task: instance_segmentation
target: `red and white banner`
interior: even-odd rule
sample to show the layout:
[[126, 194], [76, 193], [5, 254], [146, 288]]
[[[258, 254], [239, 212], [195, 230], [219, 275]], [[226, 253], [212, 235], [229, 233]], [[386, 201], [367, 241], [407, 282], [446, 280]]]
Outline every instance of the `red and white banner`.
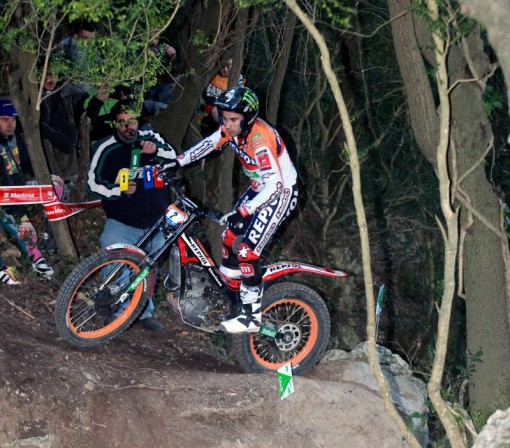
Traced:
[[100, 206], [101, 204], [101, 200], [97, 200], [88, 202], [76, 203], [62, 203], [57, 200], [50, 203], [44, 203], [43, 206], [47, 217], [49, 221], [55, 221], [67, 218], [84, 210]]
[[36, 185], [34, 186], [0, 186], [0, 205], [36, 204], [55, 201], [57, 198], [53, 185]]
[[101, 200], [97, 200], [79, 203], [61, 203], [56, 196], [55, 191], [52, 185], [37, 185], [33, 186], [0, 186], [0, 206], [7, 205], [17, 205], [42, 204], [46, 215], [49, 221], [54, 221], [67, 218], [84, 210], [96, 207], [101, 205]]

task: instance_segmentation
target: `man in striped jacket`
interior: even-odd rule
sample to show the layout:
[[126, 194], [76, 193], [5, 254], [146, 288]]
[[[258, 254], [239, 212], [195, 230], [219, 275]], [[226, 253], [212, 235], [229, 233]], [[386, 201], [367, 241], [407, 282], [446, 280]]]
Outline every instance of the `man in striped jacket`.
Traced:
[[[173, 147], [148, 125], [141, 125], [127, 102], [118, 102], [111, 111], [115, 133], [98, 141], [92, 148], [93, 156], [88, 173], [87, 182], [87, 190], [102, 200], [102, 206], [107, 219], [100, 241], [102, 248], [115, 243], [123, 243], [136, 244], [141, 237], [164, 213], [169, 203], [169, 195], [166, 188], [145, 188], [143, 176], [129, 181], [126, 189], [122, 189], [118, 181], [119, 171], [123, 169], [133, 169], [146, 166], [162, 165], [176, 159], [176, 153]], [[143, 327], [150, 330], [159, 331], [163, 330], [163, 326], [152, 314], [154, 307], [151, 297], [149, 298], [148, 305], [140, 317]], [[148, 250], [162, 244], [163, 234], [149, 242]]]

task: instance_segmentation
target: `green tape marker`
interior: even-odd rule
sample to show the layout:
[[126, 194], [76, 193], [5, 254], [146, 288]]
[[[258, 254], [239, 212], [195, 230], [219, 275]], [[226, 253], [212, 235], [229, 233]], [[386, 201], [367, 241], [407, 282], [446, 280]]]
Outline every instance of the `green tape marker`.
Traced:
[[282, 400], [287, 397], [294, 392], [294, 388], [292, 376], [292, 369], [290, 361], [289, 363], [283, 366], [277, 370], [278, 379], [279, 385], [279, 395]]
[[131, 168], [138, 168], [140, 163], [140, 149], [133, 149], [131, 152]]

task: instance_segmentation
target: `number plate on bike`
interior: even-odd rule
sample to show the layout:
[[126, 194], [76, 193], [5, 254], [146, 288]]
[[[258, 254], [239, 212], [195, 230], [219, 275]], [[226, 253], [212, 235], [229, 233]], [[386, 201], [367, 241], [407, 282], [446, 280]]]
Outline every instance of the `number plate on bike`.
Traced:
[[170, 225], [174, 227], [178, 226], [184, 222], [188, 219], [188, 215], [177, 207], [175, 204], [170, 204], [166, 210], [166, 222]]

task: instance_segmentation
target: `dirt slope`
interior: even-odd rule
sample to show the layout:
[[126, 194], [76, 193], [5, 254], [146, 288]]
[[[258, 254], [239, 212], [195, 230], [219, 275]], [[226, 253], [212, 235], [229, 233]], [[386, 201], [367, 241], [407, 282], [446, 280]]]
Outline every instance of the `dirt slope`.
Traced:
[[245, 375], [234, 364], [219, 360], [215, 353], [219, 351], [209, 335], [189, 329], [169, 315], [162, 318], [167, 330], [157, 335], [146, 331], [138, 325], [107, 345], [88, 350], [76, 350], [60, 340], [53, 324], [52, 303], [55, 291], [34, 278], [28, 278], [22, 287], [0, 286], [0, 448], [31, 447], [57, 448], [148, 447], [330, 447], [373, 446], [395, 448], [403, 445], [399, 434], [386, 414], [381, 400], [371, 392], [352, 384], [342, 384], [303, 378], [295, 378], [296, 393], [286, 400], [278, 400], [275, 375]]

